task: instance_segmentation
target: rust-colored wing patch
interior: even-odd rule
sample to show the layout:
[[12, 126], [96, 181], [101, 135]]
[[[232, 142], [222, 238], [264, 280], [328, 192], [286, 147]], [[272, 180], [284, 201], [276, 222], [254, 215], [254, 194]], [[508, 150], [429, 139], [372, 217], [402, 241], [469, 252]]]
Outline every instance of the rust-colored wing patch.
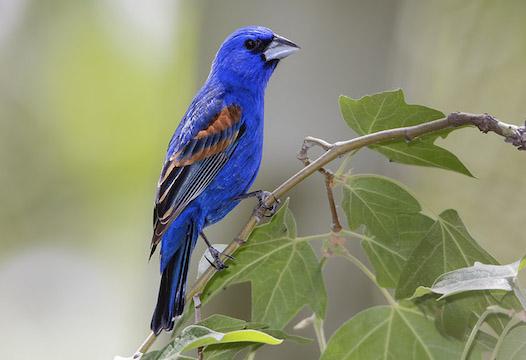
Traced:
[[225, 150], [232, 142], [236, 137], [239, 130], [239, 122], [241, 118], [241, 108], [236, 105], [231, 105], [223, 109], [212, 121], [206, 129], [199, 131], [190, 144], [172, 156], [171, 159], [177, 167], [188, 165]]
[[239, 130], [239, 124], [241, 117], [241, 108], [237, 105], [231, 105], [222, 109], [220, 113], [213, 119], [206, 129], [199, 131], [197, 135], [184, 147], [179, 151], [170, 157], [169, 161], [165, 164], [159, 184], [163, 183], [167, 179], [174, 168], [186, 166], [225, 150], [237, 137]]
[[[201, 192], [205, 184], [201, 184], [202, 180], [210, 176], [204, 176], [209, 168], [208, 173], [218, 171], [220, 159], [212, 161], [209, 158], [226, 150], [238, 138], [241, 128], [241, 108], [237, 105], [231, 105], [222, 109], [213, 119], [206, 128], [201, 130], [180, 150], [169, 158], [164, 165], [159, 182], [154, 214], [154, 235], [152, 241], [152, 252], [171, 222], [175, 219], [191, 200]], [[208, 158], [205, 165], [199, 163], [198, 167], [203, 174], [199, 176], [201, 181], [189, 175], [190, 165]]]

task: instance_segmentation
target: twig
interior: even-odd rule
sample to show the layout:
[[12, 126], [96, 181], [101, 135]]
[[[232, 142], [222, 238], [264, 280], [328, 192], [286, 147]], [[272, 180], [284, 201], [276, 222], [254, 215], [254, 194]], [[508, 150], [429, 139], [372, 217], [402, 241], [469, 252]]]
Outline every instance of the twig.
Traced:
[[[315, 146], [320, 146], [323, 150], [327, 151], [331, 149], [333, 145], [321, 139], [316, 138], [308, 136], [304, 140], [303, 144], [297, 156], [298, 160], [302, 161], [304, 166], [308, 166], [312, 163], [308, 155], [308, 150]], [[333, 176], [332, 172], [322, 167], [316, 170], [325, 176]]]
[[[445, 118], [417, 125], [385, 130], [361, 136], [350, 140], [338, 142], [331, 144], [323, 140], [310, 137], [306, 138], [308, 145], [303, 145], [311, 148], [312, 144], [320, 145], [326, 152], [317, 158], [277, 187], [267, 199], [263, 205], [268, 207], [273, 205], [277, 199], [281, 198], [289, 191], [315, 172], [320, 171], [324, 166], [343, 155], [355, 150], [375, 144], [396, 140], [405, 139], [409, 142], [420, 136], [441, 130], [470, 125], [476, 126], [482, 133], [493, 132], [503, 137], [506, 141], [521, 150], [526, 150], [526, 125], [521, 127], [502, 122], [488, 114], [475, 114], [456, 112], [449, 115]], [[223, 260], [227, 260], [226, 255], [231, 255], [246, 242], [250, 234], [258, 223], [257, 217], [253, 215], [244, 226], [235, 240], [231, 242], [223, 252]], [[202, 292], [208, 282], [217, 271], [210, 266], [197, 280], [187, 294], [187, 301], [191, 300], [195, 294]], [[136, 353], [145, 353], [156, 339], [155, 334], [151, 333]]]
[[132, 357], [132, 359], [139, 359], [141, 358], [143, 354], [145, 354], [155, 341], [157, 337], [154, 332], [151, 332], [141, 345], [136, 351]]
[[[334, 199], [333, 187], [334, 187], [334, 175], [331, 171], [322, 167], [318, 170], [325, 178], [325, 183], [328, 201], [332, 220], [331, 230], [336, 233], [340, 232], [342, 228], [338, 215]], [[333, 145], [326, 142], [326, 141], [312, 137], [305, 138], [301, 149], [297, 156], [298, 159], [303, 162], [304, 166], [309, 166], [311, 162], [310, 158], [308, 156], [308, 150], [315, 145], [320, 146], [323, 150], [327, 151], [331, 149]]]
[[342, 226], [340, 222], [334, 198], [334, 194], [333, 190], [334, 184], [334, 176], [331, 172], [330, 174], [326, 175], [325, 182], [326, 189], [328, 201], [332, 219], [331, 230], [336, 233], [340, 232], [342, 230]]
[[[193, 295], [194, 309], [195, 323], [199, 323], [201, 320], [201, 305], [200, 294]], [[198, 360], [203, 360], [204, 358], [204, 349], [203, 347], [199, 347], [198, 346], [197, 351]]]

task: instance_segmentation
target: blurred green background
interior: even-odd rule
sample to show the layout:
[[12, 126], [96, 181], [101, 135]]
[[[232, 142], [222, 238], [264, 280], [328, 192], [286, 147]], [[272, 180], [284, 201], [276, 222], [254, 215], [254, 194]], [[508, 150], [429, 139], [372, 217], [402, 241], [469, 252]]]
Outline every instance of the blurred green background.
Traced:
[[[0, 356], [5, 359], [109, 359], [118, 354], [131, 354], [147, 334], [159, 280], [157, 259], [147, 263], [154, 190], [167, 142], [196, 90], [207, 77], [210, 62], [221, 41], [235, 28], [251, 24], [265, 25], [300, 44], [303, 51], [281, 63], [269, 85], [266, 100], [266, 137], [263, 164], [255, 188], [271, 189], [301, 167], [295, 156], [305, 135], [314, 135], [333, 142], [354, 136], [340, 118], [336, 99], [341, 93], [354, 97], [402, 86], [409, 102], [429, 105], [443, 111], [489, 112], [508, 122], [521, 123], [526, 116], [525, 88], [526, 24], [526, 3], [522, 1], [492, 1], [340, 0], [246, 1], [119, 0], [73, 1], [0, 0], [0, 279]], [[457, 208], [474, 237], [504, 263], [524, 253], [522, 222], [524, 211], [524, 156], [495, 136], [483, 136], [469, 129], [456, 132], [443, 142], [461, 158], [478, 179], [438, 170], [389, 164], [384, 158], [364, 150], [352, 163], [354, 172], [374, 172], [397, 178], [410, 186], [429, 212], [436, 214], [447, 208]], [[335, 260], [326, 267], [330, 303], [326, 330], [329, 334], [351, 315], [381, 301], [366, 278], [342, 261]], [[326, 232], [329, 224], [322, 179], [314, 176], [289, 194], [302, 234]], [[232, 288], [204, 309], [205, 315], [217, 312], [248, 318], [250, 286], [242, 285]], [[211, 239], [219, 243], [230, 242], [248, 216], [253, 203], [245, 203], [208, 232]], [[257, 357], [317, 359], [316, 345], [286, 345], [264, 349]], [[197, 257], [204, 251], [201, 243], [196, 251]], [[299, 335], [312, 336], [309, 330], [302, 330]]]

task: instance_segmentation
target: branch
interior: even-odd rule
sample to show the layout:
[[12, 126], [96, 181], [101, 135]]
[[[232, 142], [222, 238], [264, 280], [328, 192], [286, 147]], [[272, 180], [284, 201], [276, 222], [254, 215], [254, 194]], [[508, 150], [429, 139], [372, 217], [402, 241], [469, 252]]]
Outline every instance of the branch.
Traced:
[[[307, 165], [275, 189], [262, 206], [270, 207], [276, 203], [276, 199], [282, 198], [285, 194], [315, 172], [326, 170], [323, 167], [338, 158], [352, 151], [375, 144], [396, 140], [404, 139], [407, 141], [411, 141], [420, 136], [441, 130], [471, 125], [476, 127], [483, 133], [493, 132], [503, 137], [509, 143], [521, 150], [526, 150], [526, 125], [521, 127], [502, 122], [488, 114], [474, 114], [459, 112], [449, 114], [446, 118], [412, 126], [390, 129], [361, 136], [350, 140], [337, 142], [332, 144], [320, 139], [309, 137], [305, 139], [302, 151], [307, 151], [311, 146], [318, 145], [326, 152], [313, 161], [309, 160]], [[252, 215], [235, 240], [231, 242], [223, 252], [223, 260], [228, 261], [227, 256], [231, 255], [246, 242], [249, 236], [259, 221], [256, 215]], [[189, 303], [195, 295], [202, 292], [208, 282], [217, 271], [213, 267], [209, 267], [197, 280], [187, 294], [186, 298]], [[151, 333], [132, 358], [137, 359], [148, 350], [155, 340], [156, 336]]]
[[[201, 320], [201, 305], [200, 294], [196, 294], [193, 298], [194, 305], [194, 309], [195, 323], [198, 324]], [[204, 358], [204, 347], [202, 346], [197, 348], [197, 352], [198, 360], [203, 360]]]
[[[334, 184], [334, 173], [322, 167], [318, 170], [325, 178], [325, 183], [329, 207], [332, 219], [331, 229], [334, 233], [338, 233], [342, 228], [338, 215], [334, 199], [334, 194], [333, 190]], [[328, 143], [323, 140], [311, 137], [305, 138], [301, 149], [297, 157], [299, 160], [303, 162], [304, 166], [308, 166], [312, 163], [308, 155], [308, 150], [312, 147], [316, 145], [322, 147], [326, 151], [330, 150], [332, 145]]]

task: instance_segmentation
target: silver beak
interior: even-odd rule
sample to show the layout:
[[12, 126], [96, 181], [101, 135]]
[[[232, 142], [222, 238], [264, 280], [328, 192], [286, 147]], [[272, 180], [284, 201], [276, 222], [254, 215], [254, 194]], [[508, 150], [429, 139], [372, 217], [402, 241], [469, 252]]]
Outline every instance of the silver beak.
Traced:
[[271, 42], [263, 53], [265, 57], [265, 61], [278, 60], [282, 59], [298, 51], [300, 47], [289, 40], [285, 38], [278, 35], [274, 35], [272, 42]]

